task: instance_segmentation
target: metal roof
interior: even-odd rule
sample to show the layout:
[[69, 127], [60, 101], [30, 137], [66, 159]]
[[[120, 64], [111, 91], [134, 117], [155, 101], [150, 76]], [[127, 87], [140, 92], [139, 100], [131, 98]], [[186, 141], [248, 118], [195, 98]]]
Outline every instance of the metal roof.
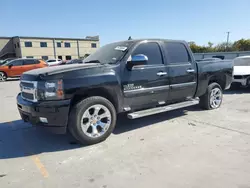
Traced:
[[87, 41], [99, 41], [99, 36], [95, 36], [91, 37], [92, 36], [88, 36], [85, 38], [70, 38], [64, 37], [66, 38], [62, 37], [38, 37], [26, 36], [22, 36], [6, 37], [1, 37], [0, 35], [0, 39], [9, 39], [16, 38], [31, 39], [50, 39], [54, 40], [52, 39], [59, 40], [72, 40]]

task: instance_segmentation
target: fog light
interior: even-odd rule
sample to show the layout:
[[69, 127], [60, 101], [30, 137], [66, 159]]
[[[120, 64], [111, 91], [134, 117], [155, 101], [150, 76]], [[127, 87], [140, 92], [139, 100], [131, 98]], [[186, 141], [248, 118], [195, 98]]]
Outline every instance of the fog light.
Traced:
[[48, 123], [48, 122], [47, 118], [41, 117], [39, 117], [40, 122], [44, 123]]

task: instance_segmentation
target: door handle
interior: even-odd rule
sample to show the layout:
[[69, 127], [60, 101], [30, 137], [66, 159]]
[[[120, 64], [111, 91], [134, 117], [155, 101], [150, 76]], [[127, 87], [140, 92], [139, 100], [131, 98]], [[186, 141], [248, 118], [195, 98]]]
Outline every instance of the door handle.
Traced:
[[167, 72], [158, 72], [157, 75], [160, 76], [167, 75]]
[[186, 70], [188, 73], [192, 73], [196, 71], [193, 69], [188, 69]]

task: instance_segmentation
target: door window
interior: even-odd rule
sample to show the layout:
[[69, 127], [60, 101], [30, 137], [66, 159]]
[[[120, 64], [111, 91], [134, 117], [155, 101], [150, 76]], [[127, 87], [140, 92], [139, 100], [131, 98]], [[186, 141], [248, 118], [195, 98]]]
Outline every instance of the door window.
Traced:
[[23, 64], [23, 60], [14, 60], [16, 61], [12, 61], [8, 64], [10, 64], [14, 66], [22, 66]]
[[158, 44], [154, 42], [150, 42], [148, 43], [143, 43], [138, 46], [134, 51], [132, 54], [132, 56], [135, 55], [142, 54], [147, 56], [148, 58], [147, 64], [149, 65], [162, 64], [163, 64], [162, 55]]
[[24, 65], [31, 65], [36, 64], [36, 61], [32, 59], [26, 59], [28, 60], [24, 60]]
[[169, 63], [186, 63], [191, 61], [189, 60], [191, 60], [188, 52], [184, 44], [180, 43], [166, 42], [168, 43], [164, 43], [164, 46], [167, 52], [168, 60]]

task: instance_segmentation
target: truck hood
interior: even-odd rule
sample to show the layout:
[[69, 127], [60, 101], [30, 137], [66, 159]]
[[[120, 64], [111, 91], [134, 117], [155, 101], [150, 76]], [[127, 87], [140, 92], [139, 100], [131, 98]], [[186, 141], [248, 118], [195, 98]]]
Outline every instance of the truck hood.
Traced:
[[29, 71], [28, 71], [23, 74], [34, 75], [36, 76], [41, 75], [45, 75], [43, 76], [58, 74], [58, 73], [62, 73], [71, 71], [84, 69], [93, 68], [101, 66], [103, 66], [99, 63], [89, 63], [85, 64], [76, 64], [62, 65], [49, 67], [36, 69]]
[[250, 66], [234, 66], [234, 75], [243, 75], [241, 76], [246, 75], [250, 75]]

